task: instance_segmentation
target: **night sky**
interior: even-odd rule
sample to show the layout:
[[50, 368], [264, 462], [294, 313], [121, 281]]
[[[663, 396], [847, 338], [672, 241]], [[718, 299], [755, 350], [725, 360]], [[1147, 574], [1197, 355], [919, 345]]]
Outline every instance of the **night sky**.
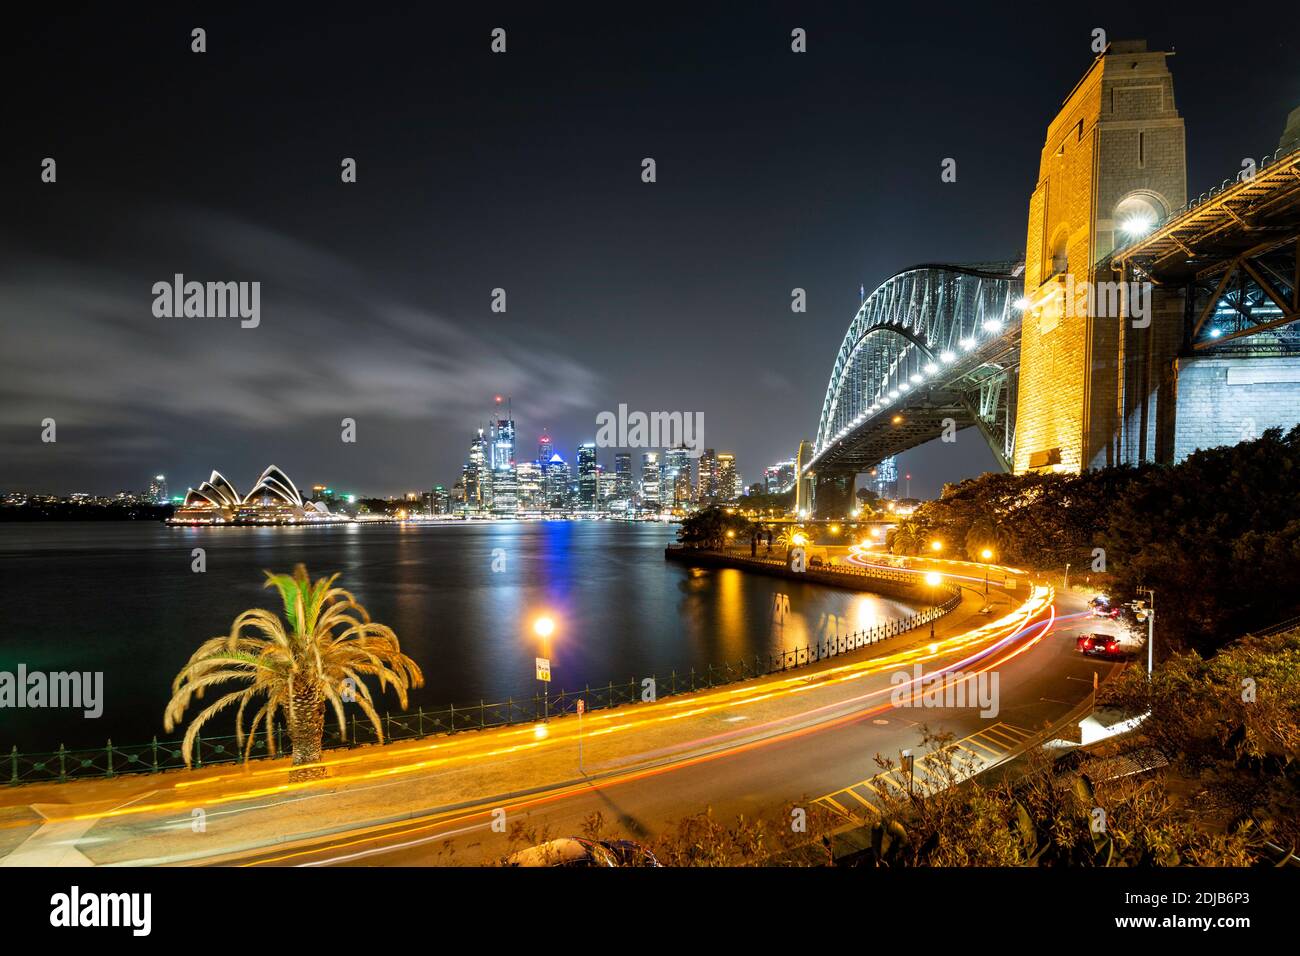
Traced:
[[[1293, 26], [1229, 38], [1230, 7], [1189, 14], [1173, 3], [1140, 13], [1043, 2], [962, 12], [934, 4], [855, 4], [607, 5], [584, 12], [574, 5], [430, 5], [398, 16], [370, 4], [305, 8], [206, 6], [185, 13], [119, 4], [7, 23], [0, 62], [5, 84], [0, 246], [0, 490], [116, 492], [165, 471], [175, 492], [220, 469], [242, 490], [272, 461], [298, 481], [378, 495], [451, 484], [496, 394], [512, 396], [522, 460], [545, 425], [567, 459], [604, 409], [703, 411], [706, 446], [734, 451], [747, 484], [814, 435], [827, 375], [859, 295], [908, 264], [1012, 259], [1023, 252], [1027, 208], [1047, 123], [1090, 63], [1092, 29], [1178, 51], [1170, 64], [1188, 135], [1189, 192], [1195, 195], [1276, 146], [1289, 110], [1300, 104]], [[154, 317], [151, 286], [178, 273], [202, 281], [261, 281], [261, 326], [243, 330], [236, 319]], [[903, 457], [917, 496], [994, 465], [973, 429], [955, 445], [933, 445]], [[808, 53], [789, 52], [792, 28], [808, 30]], [[507, 29], [507, 54], [489, 52], [491, 29]], [[340, 183], [342, 158], [358, 160], [358, 183]], [[339, 441], [342, 417], [357, 419], [357, 444]], [[189, 52], [194, 26], [206, 28], [208, 53]], [[791, 314], [790, 292], [807, 289], [808, 313]], [[57, 159], [57, 184], [39, 181], [45, 156]], [[940, 182], [940, 161], [957, 159], [957, 183]], [[40, 442], [43, 418], [57, 420], [57, 444]], [[642, 158], [656, 159], [658, 182], [641, 182]], [[489, 311], [495, 287], [507, 290], [507, 313]]]

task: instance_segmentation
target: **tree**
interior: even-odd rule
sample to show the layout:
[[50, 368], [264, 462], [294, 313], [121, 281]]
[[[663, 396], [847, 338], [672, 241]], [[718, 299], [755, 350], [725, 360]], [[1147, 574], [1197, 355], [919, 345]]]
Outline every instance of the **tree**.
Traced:
[[[250, 609], [237, 616], [228, 635], [204, 641], [175, 679], [164, 719], [167, 732], [179, 724], [191, 699], [201, 699], [206, 688], [229, 682], [247, 682], [248, 688], [230, 691], [192, 718], [181, 747], [188, 767], [197, 733], [212, 717], [236, 704], [236, 737], [247, 761], [259, 728], [264, 728], [269, 753], [275, 753], [273, 725], [280, 716], [288, 725], [294, 768], [320, 761], [326, 704], [333, 708], [342, 736], [346, 738], [344, 700], [355, 701], [374, 727], [382, 743], [382, 726], [364, 677], [377, 677], [381, 691], [391, 686], [405, 709], [408, 688], [423, 686], [421, 669], [402, 652], [393, 629], [371, 621], [368, 613], [347, 590], [333, 586], [338, 574], [312, 582], [301, 563], [291, 576], [266, 572], [265, 586], [278, 589], [284, 605], [284, 620], [268, 609]], [[248, 706], [264, 697], [245, 736], [244, 721]]]
[[755, 532], [756, 526], [741, 515], [727, 513], [725, 509], [715, 506], [692, 513], [684, 518], [678, 531], [678, 541], [688, 547], [710, 549], [720, 549], [726, 545], [728, 531], [733, 532], [735, 538], [746, 540]]

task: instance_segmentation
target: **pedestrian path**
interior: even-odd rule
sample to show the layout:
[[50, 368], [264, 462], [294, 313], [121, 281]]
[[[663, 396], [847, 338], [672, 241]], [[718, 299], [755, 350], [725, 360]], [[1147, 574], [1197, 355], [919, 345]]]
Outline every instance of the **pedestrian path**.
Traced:
[[[1021, 748], [1037, 732], [1006, 722], [998, 722], [976, 733], [955, 741], [941, 749], [916, 757], [913, 764], [911, 788], [916, 795], [926, 796], [986, 769]], [[907, 773], [896, 766], [813, 801], [837, 814], [858, 822], [878, 816], [882, 800], [902, 798], [908, 791]]]

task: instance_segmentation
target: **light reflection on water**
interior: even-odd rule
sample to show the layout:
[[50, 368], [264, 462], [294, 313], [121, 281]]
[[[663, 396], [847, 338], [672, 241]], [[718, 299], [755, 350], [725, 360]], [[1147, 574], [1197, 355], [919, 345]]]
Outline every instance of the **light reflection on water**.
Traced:
[[[285, 572], [302, 561], [314, 575], [341, 572], [339, 583], [353, 592], [376, 620], [390, 625], [426, 674], [426, 686], [413, 694], [411, 706], [439, 707], [531, 696], [535, 691], [533, 659], [541, 650], [531, 622], [543, 610], [557, 622], [550, 649], [554, 690], [571, 690], [762, 657], [908, 614], [901, 602], [729, 569], [699, 570], [663, 560], [662, 549], [675, 538], [671, 526], [601, 522], [547, 522], [312, 528], [172, 528], [150, 523], [57, 523], [0, 525], [0, 578], [11, 615], [0, 637], [0, 669], [99, 670], [105, 673], [105, 712], [100, 720], [86, 720], [68, 711], [6, 711], [0, 714], [0, 747], [24, 749], [140, 741], [162, 733], [161, 715], [173, 676], [202, 640], [226, 632], [236, 614], [250, 607], [279, 608], [277, 595], [262, 588], [262, 568]], [[207, 551], [207, 573], [191, 573], [191, 548]], [[504, 556], [505, 570], [493, 572], [493, 556]]]

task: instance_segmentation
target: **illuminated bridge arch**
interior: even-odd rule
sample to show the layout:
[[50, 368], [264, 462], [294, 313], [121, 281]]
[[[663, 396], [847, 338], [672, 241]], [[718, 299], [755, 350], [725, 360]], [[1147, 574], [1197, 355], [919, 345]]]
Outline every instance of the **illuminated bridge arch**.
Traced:
[[888, 457], [940, 436], [949, 419], [959, 428], [978, 426], [1002, 468], [1009, 469], [1014, 441], [1016, 393], [1019, 362], [1020, 312], [1016, 304], [1023, 290], [1021, 262], [974, 265], [921, 265], [893, 275], [866, 297], [844, 336], [827, 385], [812, 455], [805, 472], [820, 475], [864, 471]]

